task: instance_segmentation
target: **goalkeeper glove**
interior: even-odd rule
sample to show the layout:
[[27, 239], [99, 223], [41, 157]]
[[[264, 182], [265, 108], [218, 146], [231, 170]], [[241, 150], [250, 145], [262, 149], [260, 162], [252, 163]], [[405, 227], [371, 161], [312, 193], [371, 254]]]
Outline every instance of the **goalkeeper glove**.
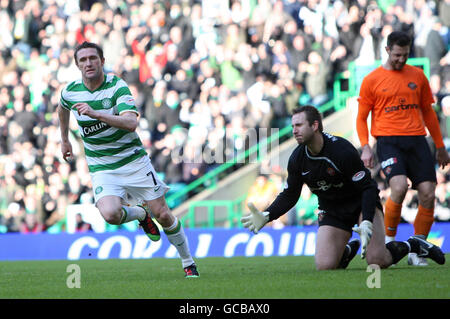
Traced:
[[255, 234], [257, 234], [260, 229], [268, 222], [269, 218], [269, 212], [259, 212], [256, 208], [253, 203], [249, 203], [248, 206], [251, 212], [250, 214], [241, 218], [241, 222], [243, 225], [245, 227]]
[[363, 220], [360, 224], [361, 225], [353, 227], [353, 231], [357, 232], [359, 235], [361, 239], [361, 258], [364, 259], [366, 255], [368, 245], [372, 236], [373, 226], [371, 222], [367, 220]]

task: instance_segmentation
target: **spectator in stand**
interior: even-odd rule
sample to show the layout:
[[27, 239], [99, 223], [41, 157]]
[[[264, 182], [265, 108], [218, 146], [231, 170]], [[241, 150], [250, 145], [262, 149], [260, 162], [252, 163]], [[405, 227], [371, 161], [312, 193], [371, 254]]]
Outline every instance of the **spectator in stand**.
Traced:
[[36, 214], [32, 213], [26, 213], [23, 221], [20, 226], [20, 232], [24, 234], [31, 233], [38, 233], [43, 232], [44, 228], [43, 224], [38, 221]]
[[298, 79], [297, 80], [305, 83], [306, 93], [307, 91], [310, 97], [308, 103], [318, 107], [326, 102], [328, 98], [328, 92], [327, 87], [330, 70], [330, 65], [325, 64], [321, 55], [316, 51], [311, 51], [308, 56], [307, 62], [301, 62], [299, 65]]
[[91, 224], [84, 221], [82, 216], [79, 212], [77, 215], [76, 213], [76, 232], [85, 232], [90, 231], [92, 230], [92, 226]]
[[266, 175], [260, 173], [257, 177], [254, 183], [249, 190], [247, 197], [245, 201], [245, 207], [248, 207], [248, 203], [254, 203], [258, 210], [262, 210], [266, 208], [276, 197], [280, 189], [279, 185], [278, 185]]

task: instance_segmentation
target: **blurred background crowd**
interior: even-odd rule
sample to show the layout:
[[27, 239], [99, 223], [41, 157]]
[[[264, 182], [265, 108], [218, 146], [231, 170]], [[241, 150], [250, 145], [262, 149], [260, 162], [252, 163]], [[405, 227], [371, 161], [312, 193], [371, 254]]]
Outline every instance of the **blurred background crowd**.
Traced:
[[[227, 138], [236, 151], [244, 148], [243, 138], [249, 128], [282, 128], [289, 124], [289, 112], [300, 103], [319, 106], [331, 99], [335, 75], [346, 71], [350, 62], [368, 66], [385, 57], [386, 36], [393, 30], [405, 30], [414, 38], [411, 57], [428, 57], [431, 65], [430, 83], [437, 102], [436, 107], [446, 138], [450, 129], [450, 55], [448, 51], [450, 40], [450, 0], [234, 0], [159, 0], [86, 0], [74, 1], [52, 0], [0, 0], [0, 232], [39, 232], [61, 226], [67, 205], [93, 202], [90, 180], [75, 122], [70, 122], [76, 160], [69, 164], [62, 160], [59, 142], [60, 138], [56, 109], [63, 86], [81, 76], [73, 61], [74, 48], [84, 40], [98, 43], [103, 47], [105, 56], [105, 71], [114, 73], [123, 78], [129, 85], [141, 115], [139, 133], [156, 169], [168, 184], [175, 186], [185, 185], [219, 164], [195, 159], [200, 149], [214, 151]], [[438, 204], [448, 212], [450, 187], [448, 171], [439, 171]], [[288, 224], [297, 224], [305, 207], [300, 208]], [[173, 156], [181, 148], [183, 160]], [[388, 192], [380, 181], [381, 190]]]

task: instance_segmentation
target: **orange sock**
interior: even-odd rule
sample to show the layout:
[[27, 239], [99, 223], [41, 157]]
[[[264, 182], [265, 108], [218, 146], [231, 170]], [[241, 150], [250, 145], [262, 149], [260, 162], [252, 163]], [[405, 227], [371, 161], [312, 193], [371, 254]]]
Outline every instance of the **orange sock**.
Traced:
[[400, 223], [402, 206], [401, 204], [398, 204], [391, 200], [390, 196], [386, 201], [385, 208], [385, 214], [384, 219], [386, 236], [395, 237], [397, 230], [398, 224]]
[[434, 207], [433, 209], [429, 209], [422, 207], [424, 206], [419, 205], [417, 214], [414, 221], [414, 234], [417, 235], [423, 235], [427, 237], [430, 231], [432, 225], [434, 221]]

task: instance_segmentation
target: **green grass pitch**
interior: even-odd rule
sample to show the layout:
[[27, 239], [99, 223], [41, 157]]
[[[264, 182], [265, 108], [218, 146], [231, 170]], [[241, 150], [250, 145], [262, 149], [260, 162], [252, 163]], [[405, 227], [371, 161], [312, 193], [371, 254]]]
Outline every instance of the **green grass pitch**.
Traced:
[[[122, 260], [118, 259], [104, 260], [54, 261], [40, 261], [0, 262], [0, 299], [111, 299], [280, 299], [335, 299], [364, 299], [419, 298], [446, 299], [450, 298], [450, 271], [449, 262], [442, 266], [430, 261], [428, 267], [416, 267], [408, 266], [405, 257], [397, 266], [379, 271], [379, 288], [368, 288], [367, 283], [374, 272], [368, 272], [366, 263], [357, 255], [346, 270], [324, 271], [315, 271], [314, 257], [260, 257], [208, 258], [196, 259], [201, 278], [185, 279], [180, 260], [159, 258], [144, 260]], [[67, 282], [73, 271], [67, 271], [70, 264], [78, 264], [80, 272], [80, 288], [68, 288]]]

